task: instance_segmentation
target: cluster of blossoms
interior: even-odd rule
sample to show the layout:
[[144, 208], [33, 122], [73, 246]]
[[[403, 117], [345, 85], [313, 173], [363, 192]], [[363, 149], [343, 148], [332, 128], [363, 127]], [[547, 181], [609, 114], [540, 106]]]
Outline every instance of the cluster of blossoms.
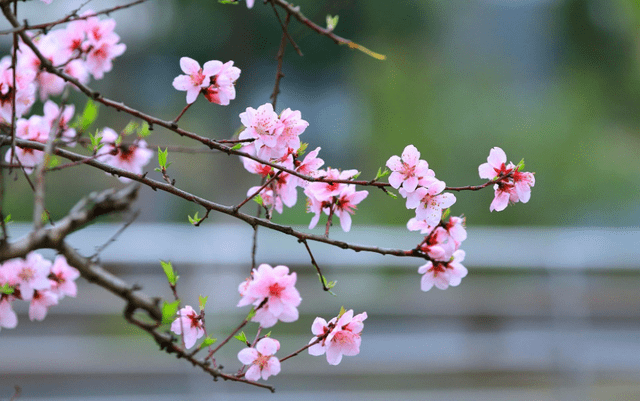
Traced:
[[179, 91], [186, 91], [186, 101], [189, 105], [195, 102], [199, 93], [202, 93], [209, 102], [221, 105], [229, 105], [230, 101], [236, 97], [235, 82], [240, 76], [241, 70], [233, 65], [233, 60], [223, 64], [221, 61], [213, 60], [206, 62], [201, 69], [197, 61], [187, 57], [183, 57], [179, 60], [182, 71], [187, 75], [180, 75], [174, 79], [172, 86]]
[[350, 356], [355, 356], [360, 352], [361, 336], [360, 336], [364, 326], [363, 322], [367, 317], [367, 313], [364, 312], [355, 316], [353, 310], [342, 311], [341, 315], [333, 318], [328, 322], [317, 316], [312, 325], [312, 332], [315, 336], [310, 340], [309, 354], [316, 356], [326, 354], [328, 363], [332, 365], [338, 365], [341, 361], [343, 355]]
[[262, 264], [252, 271], [251, 278], [241, 283], [238, 289], [242, 297], [237, 306], [241, 307], [251, 304], [257, 308], [251, 321], [258, 322], [262, 328], [272, 327], [279, 320], [285, 322], [292, 322], [297, 320], [299, 316], [297, 308], [300, 304], [302, 299], [295, 285], [297, 277], [295, 272], [289, 273], [289, 267], [279, 265], [274, 268], [267, 264]]
[[[74, 140], [76, 136], [76, 130], [69, 127], [69, 123], [73, 117], [75, 110], [74, 105], [63, 105], [61, 109], [54, 101], [47, 100], [44, 105], [44, 116], [32, 115], [29, 119], [21, 118], [17, 120], [15, 133], [16, 137], [21, 139], [39, 142], [45, 144], [49, 139], [50, 135], [56, 135], [60, 137], [70, 146], [75, 145]], [[32, 149], [16, 148], [15, 159], [10, 149], [5, 155], [5, 161], [10, 164], [12, 160], [17, 159], [21, 165], [25, 167], [25, 172], [31, 172], [34, 166], [41, 162], [44, 156], [44, 152]]]
[[[65, 29], [52, 30], [45, 34], [39, 34], [32, 38], [40, 53], [57, 68], [82, 83], [88, 83], [91, 74], [95, 79], [102, 79], [105, 72], [111, 71], [113, 59], [123, 54], [127, 46], [119, 42], [121, 38], [114, 32], [115, 22], [112, 18], [101, 20], [95, 16], [70, 22]], [[13, 74], [10, 57], [6, 56], [0, 60], [0, 123], [11, 123], [12, 96], [16, 95], [16, 116], [20, 117], [29, 111], [39, 93], [40, 101], [45, 101], [51, 96], [61, 95], [67, 83], [61, 78], [44, 70], [38, 57], [22, 40], [17, 48], [16, 88], [13, 87]], [[94, 11], [86, 11], [82, 16], [93, 15]]]
[[527, 203], [530, 198], [531, 189], [535, 184], [535, 177], [533, 173], [520, 171], [520, 166], [512, 163], [506, 164], [507, 158], [505, 153], [500, 147], [495, 147], [491, 149], [487, 162], [479, 166], [479, 176], [484, 179], [495, 180], [494, 191], [495, 196], [490, 206], [490, 211], [502, 211], [510, 204], [518, 202]]
[[[302, 145], [299, 137], [309, 125], [307, 121], [303, 120], [300, 112], [286, 109], [279, 115], [275, 113], [271, 104], [267, 102], [256, 110], [250, 107], [240, 114], [241, 121], [245, 128], [239, 135], [239, 140], [252, 139], [254, 140], [241, 148], [244, 152], [301, 174], [316, 178], [343, 180], [350, 180], [359, 174], [357, 170], [319, 169], [325, 162], [318, 157], [319, 147], [307, 154], [303, 160], [299, 160]], [[285, 172], [278, 170], [249, 158], [242, 158], [243, 165], [249, 172], [260, 175], [269, 183], [263, 188], [256, 186], [249, 189], [246, 195], [260, 194], [264, 206], [282, 213], [284, 205], [292, 207], [297, 203], [297, 188], [302, 187], [307, 198], [307, 212], [315, 214], [310, 223], [310, 228], [315, 228], [323, 211], [328, 216], [339, 216], [343, 231], [348, 232], [351, 226], [351, 216], [359, 203], [367, 197], [368, 191], [356, 191], [354, 184], [319, 182], [309, 182]]]
[[31, 251], [25, 259], [9, 259], [0, 266], [0, 328], [15, 328], [17, 324], [17, 316], [11, 305], [13, 301], [20, 300], [30, 302], [29, 311], [29, 317], [31, 321], [36, 320], [40, 321], [45, 318], [49, 307], [55, 305], [66, 296], [75, 297], [77, 293], [77, 287], [74, 281], [80, 276], [79, 272], [68, 264], [64, 256], [58, 255], [53, 263], [45, 259], [41, 255]]

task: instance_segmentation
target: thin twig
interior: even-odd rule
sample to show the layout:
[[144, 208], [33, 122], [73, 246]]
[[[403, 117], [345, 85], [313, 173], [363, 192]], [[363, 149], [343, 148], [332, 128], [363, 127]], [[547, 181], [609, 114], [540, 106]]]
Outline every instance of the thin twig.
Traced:
[[287, 12], [286, 20], [283, 24], [283, 22], [273, 2], [274, 1], [269, 1], [275, 13], [284, 35], [295, 49], [299, 56], [304, 56], [300, 48], [292, 38], [289, 33], [287, 27], [290, 19], [291, 13]]
[[[278, 53], [277, 54], [277, 68], [274, 87], [273, 91], [270, 97], [272, 100], [272, 104], [274, 111], [276, 107], [277, 97], [280, 92], [279, 86], [281, 79], [285, 75], [282, 73], [283, 59], [286, 45], [287, 41], [287, 27], [290, 20], [290, 14], [287, 14], [286, 20], [284, 25], [282, 25], [283, 32]], [[278, 13], [273, 3], [271, 3], [275, 12], [279, 19]]]
[[107, 248], [111, 243], [115, 242], [118, 237], [136, 220], [140, 213], [140, 210], [136, 210], [133, 214], [131, 218], [117, 231], [103, 244], [101, 246], [97, 247], [95, 252], [90, 258], [90, 260], [96, 260], [99, 254]]
[[238, 205], [234, 207], [234, 212], [235, 211], [239, 210], [242, 206], [252, 199], [257, 195], [265, 188], [273, 182], [279, 177], [282, 172], [283, 171], [278, 171], [274, 176], [267, 181], [258, 189], [239, 204]]
[[310, 256], [312, 265], [315, 267], [318, 274], [324, 291], [330, 291], [330, 288], [329, 288], [325, 285], [326, 281], [325, 277], [323, 275], [319, 266], [316, 261], [308, 244], [306, 240], [307, 239], [303, 240], [299, 240], [299, 242], [302, 242], [307, 250], [309, 255]]
[[191, 106], [194, 103], [188, 103], [183, 109], [180, 113], [172, 122], [176, 124], [177, 124], [180, 119], [184, 114]]

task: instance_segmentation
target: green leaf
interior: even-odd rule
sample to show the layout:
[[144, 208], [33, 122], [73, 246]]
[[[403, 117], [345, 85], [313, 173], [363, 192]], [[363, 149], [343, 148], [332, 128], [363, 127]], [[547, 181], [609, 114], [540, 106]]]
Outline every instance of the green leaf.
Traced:
[[202, 297], [204, 296], [199, 296], [199, 307], [201, 311], [204, 310], [207, 302], [208, 296]]
[[307, 143], [301, 143], [301, 145], [297, 151], [298, 158], [299, 157], [300, 157], [305, 153], [307, 148], [309, 144]]
[[239, 143], [235, 144], [232, 148], [231, 146], [231, 150], [236, 150], [240, 149], [243, 145], [243, 143]]
[[517, 167], [517, 171], [519, 172], [524, 170], [525, 166], [524, 158], [518, 163]]
[[114, 143], [115, 146], [118, 147], [119, 147], [122, 142], [123, 137], [120, 134], [116, 139]]
[[176, 318], [176, 316], [180, 302], [180, 299], [170, 303], [166, 302], [163, 302], [162, 309], [162, 323], [165, 324], [172, 323]]
[[122, 132], [125, 136], [133, 134], [133, 133], [139, 129], [139, 125], [138, 123], [134, 121], [130, 121], [125, 127]]
[[390, 174], [390, 171], [385, 167], [384, 171], [380, 168], [379, 168], [375, 177], [374, 180], [375, 181], [386, 176]]
[[143, 121], [139, 129], [138, 130], [137, 135], [142, 138], [149, 136], [150, 134], [149, 124], [145, 121]]
[[359, 172], [355, 174], [352, 178], [352, 180], [356, 180], [361, 174], [361, 172]]
[[445, 220], [450, 214], [450, 208], [446, 208], [444, 212], [441, 220]]
[[221, 4], [229, 4], [236, 5], [238, 4], [238, 0], [219, 0], [217, 1]]
[[168, 148], [166, 148], [163, 152], [159, 146], [158, 148], [158, 161], [160, 168], [162, 168], [166, 169], [172, 163], [167, 164], [168, 152]]
[[5, 218], [4, 220], [5, 224], [10, 223], [12, 221], [11, 218], [11, 214], [8, 214]]
[[392, 192], [387, 190], [386, 192], [387, 194], [388, 195], [393, 198], [396, 199], [397, 199], [397, 195], [396, 194]]
[[82, 132], [86, 131], [95, 120], [98, 115], [98, 108], [99, 104], [95, 103], [92, 99], [89, 99], [86, 104], [84, 109], [81, 115], [77, 116], [76, 119], [72, 125], [72, 127]]
[[50, 155], [48, 159], [48, 168], [53, 168], [59, 165], [60, 163], [60, 161], [56, 156]]
[[339, 18], [339, 16], [337, 15], [333, 17], [330, 16], [332, 15], [327, 15], [326, 20], [327, 26], [327, 30], [332, 31], [336, 28]]
[[171, 286], [175, 286], [179, 277], [174, 270], [172, 266], [171, 262], [167, 262], [160, 260], [161, 265], [164, 271], [169, 283]]
[[192, 225], [196, 225], [199, 221], [200, 220], [198, 216], [198, 212], [196, 212], [192, 218], [189, 214], [188, 217], [189, 221]]
[[102, 136], [100, 132], [97, 129], [95, 134], [89, 134], [91, 145], [91, 149], [93, 153], [97, 152], [104, 144], [101, 142]]
[[11, 286], [7, 283], [6, 283], [0, 287], [0, 293], [5, 294], [11, 295], [12, 294], [15, 292], [15, 288]]
[[215, 343], [217, 340], [216, 338], [212, 338], [209, 336], [207, 336], [203, 341], [201, 345], [201, 348], [209, 346]]
[[264, 201], [260, 194], [257, 194], [252, 200], [256, 202], [257, 203], [262, 206]]
[[245, 333], [242, 331], [241, 333], [233, 337], [236, 339], [246, 344], [247, 343], [247, 339]]
[[251, 319], [256, 315], [256, 311], [254, 307], [252, 307], [252, 308], [248, 314], [246, 318], [247, 321]]
[[270, 337], [272, 332], [270, 331], [264, 336], [266, 337]]
[[338, 319], [343, 316], [345, 312], [346, 314], [346, 311], [343, 306], [341, 306], [340, 311], [338, 317]]
[[43, 211], [41, 215], [41, 219], [42, 223], [47, 223], [49, 220], [49, 218], [46, 211]]

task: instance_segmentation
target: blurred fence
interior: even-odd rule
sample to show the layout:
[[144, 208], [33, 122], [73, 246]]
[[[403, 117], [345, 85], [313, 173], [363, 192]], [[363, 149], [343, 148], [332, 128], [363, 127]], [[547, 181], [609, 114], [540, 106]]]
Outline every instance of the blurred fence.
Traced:
[[[121, 315], [125, 304], [107, 291], [80, 280], [78, 299], [66, 299], [52, 309], [44, 322], [29, 322], [24, 304], [19, 310], [18, 328], [0, 331], [0, 400], [9, 399], [16, 384], [23, 388], [21, 400], [235, 400], [258, 396], [294, 400], [329, 398], [336, 399], [473, 400], [640, 399], [640, 231], [632, 229], [469, 228], [469, 238], [463, 245], [469, 274], [458, 288], [420, 292], [418, 269], [421, 260], [361, 253], [310, 243], [315, 256], [329, 280], [337, 280], [336, 297], [323, 292], [305, 249], [289, 236], [260, 230], [257, 263], [285, 264], [298, 273], [298, 287], [303, 297], [299, 322], [275, 325], [271, 335], [282, 343], [281, 357], [305, 345], [311, 337], [310, 326], [315, 317], [333, 318], [341, 307], [367, 312], [360, 356], [344, 358], [339, 366], [329, 366], [324, 357], [301, 355], [284, 363], [281, 374], [268, 380], [278, 388], [276, 394], [236, 383], [212, 383], [209, 376], [158, 350], [156, 344], [135, 327], [128, 327]], [[237, 285], [250, 274], [251, 229], [245, 226], [213, 224], [196, 228], [186, 225], [142, 224], [131, 226], [100, 255], [106, 268], [130, 283], [140, 284], [148, 295], [172, 298], [157, 259], [170, 260], [180, 275], [178, 290], [186, 304], [197, 305], [197, 295], [208, 295], [207, 328], [212, 336], [223, 339], [249, 310], [237, 307]], [[380, 247], [411, 249], [421, 237], [397, 227], [354, 227], [353, 233], [332, 233], [332, 237]], [[69, 237], [72, 244], [89, 256], [120, 227], [115, 225], [94, 225]], [[235, 356], [241, 345], [231, 343], [222, 350], [217, 360], [233, 373], [240, 365]], [[27, 232], [29, 226], [13, 225], [11, 233], [15, 237]], [[255, 335], [255, 324], [246, 327], [248, 337]]]

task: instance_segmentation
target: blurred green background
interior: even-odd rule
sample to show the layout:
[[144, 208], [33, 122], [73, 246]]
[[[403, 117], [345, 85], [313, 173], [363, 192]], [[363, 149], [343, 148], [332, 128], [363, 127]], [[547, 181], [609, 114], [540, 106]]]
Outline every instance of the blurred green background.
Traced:
[[[634, 0], [527, 0], [405, 1], [300, 0], [296, 2], [311, 20], [323, 25], [327, 14], [341, 16], [335, 33], [387, 56], [382, 62], [321, 37], [293, 20], [289, 31], [304, 53], [302, 58], [287, 46], [277, 112], [288, 107], [299, 110], [310, 125], [301, 138], [312, 149], [320, 145], [327, 166], [359, 169], [367, 180], [393, 155], [399, 155], [407, 144], [415, 144], [440, 179], [456, 186], [482, 183], [476, 171], [494, 145], [503, 148], [514, 163], [525, 157], [527, 171], [536, 172], [536, 184], [529, 204], [517, 204], [499, 213], [489, 213], [492, 191], [459, 194], [451, 213], [467, 215], [469, 225], [637, 226], [640, 219], [638, 192], [640, 173], [640, 3]], [[127, 51], [115, 61], [113, 71], [90, 85], [108, 97], [169, 121], [185, 106], [184, 93], [172, 89], [171, 80], [180, 73], [179, 58], [186, 55], [203, 63], [208, 60], [232, 60], [243, 71], [237, 83], [237, 98], [225, 107], [199, 100], [181, 120], [180, 127], [213, 138], [228, 138], [240, 127], [239, 113], [267, 102], [273, 87], [281, 31], [270, 6], [258, 2], [251, 11], [244, 6], [187, 0], [155, 2], [112, 14]], [[246, 172], [238, 160], [219, 154], [189, 155], [170, 153], [170, 173], [179, 187], [223, 204], [237, 204], [260, 179]], [[87, 191], [121, 184], [114, 178], [86, 167], [49, 174], [47, 206], [57, 219]], [[354, 218], [354, 224], [404, 224], [414, 213], [405, 209], [403, 201], [373, 190]], [[145, 189], [141, 201], [142, 221], [182, 221], [199, 209], [193, 204]], [[16, 220], [30, 220], [32, 195], [22, 176], [5, 191], [5, 209]], [[78, 5], [71, 2], [54, 2], [43, 16], [40, 2], [20, 4], [22, 16], [32, 23], [57, 17]], [[273, 219], [284, 224], [307, 224], [311, 216], [304, 213], [304, 196], [300, 191], [298, 205]], [[102, 107], [97, 125], [121, 129], [130, 121], [126, 115]], [[153, 145], [196, 145], [158, 127], [147, 140]], [[89, 5], [96, 10], [118, 3], [94, 1]], [[81, 108], [85, 100], [75, 92], [70, 98]], [[146, 169], [158, 180], [154, 160]], [[1, 53], [8, 54], [9, 44], [5, 36]], [[211, 221], [229, 220], [224, 216], [212, 216]], [[40, 114], [42, 105], [37, 104], [32, 111]]]

